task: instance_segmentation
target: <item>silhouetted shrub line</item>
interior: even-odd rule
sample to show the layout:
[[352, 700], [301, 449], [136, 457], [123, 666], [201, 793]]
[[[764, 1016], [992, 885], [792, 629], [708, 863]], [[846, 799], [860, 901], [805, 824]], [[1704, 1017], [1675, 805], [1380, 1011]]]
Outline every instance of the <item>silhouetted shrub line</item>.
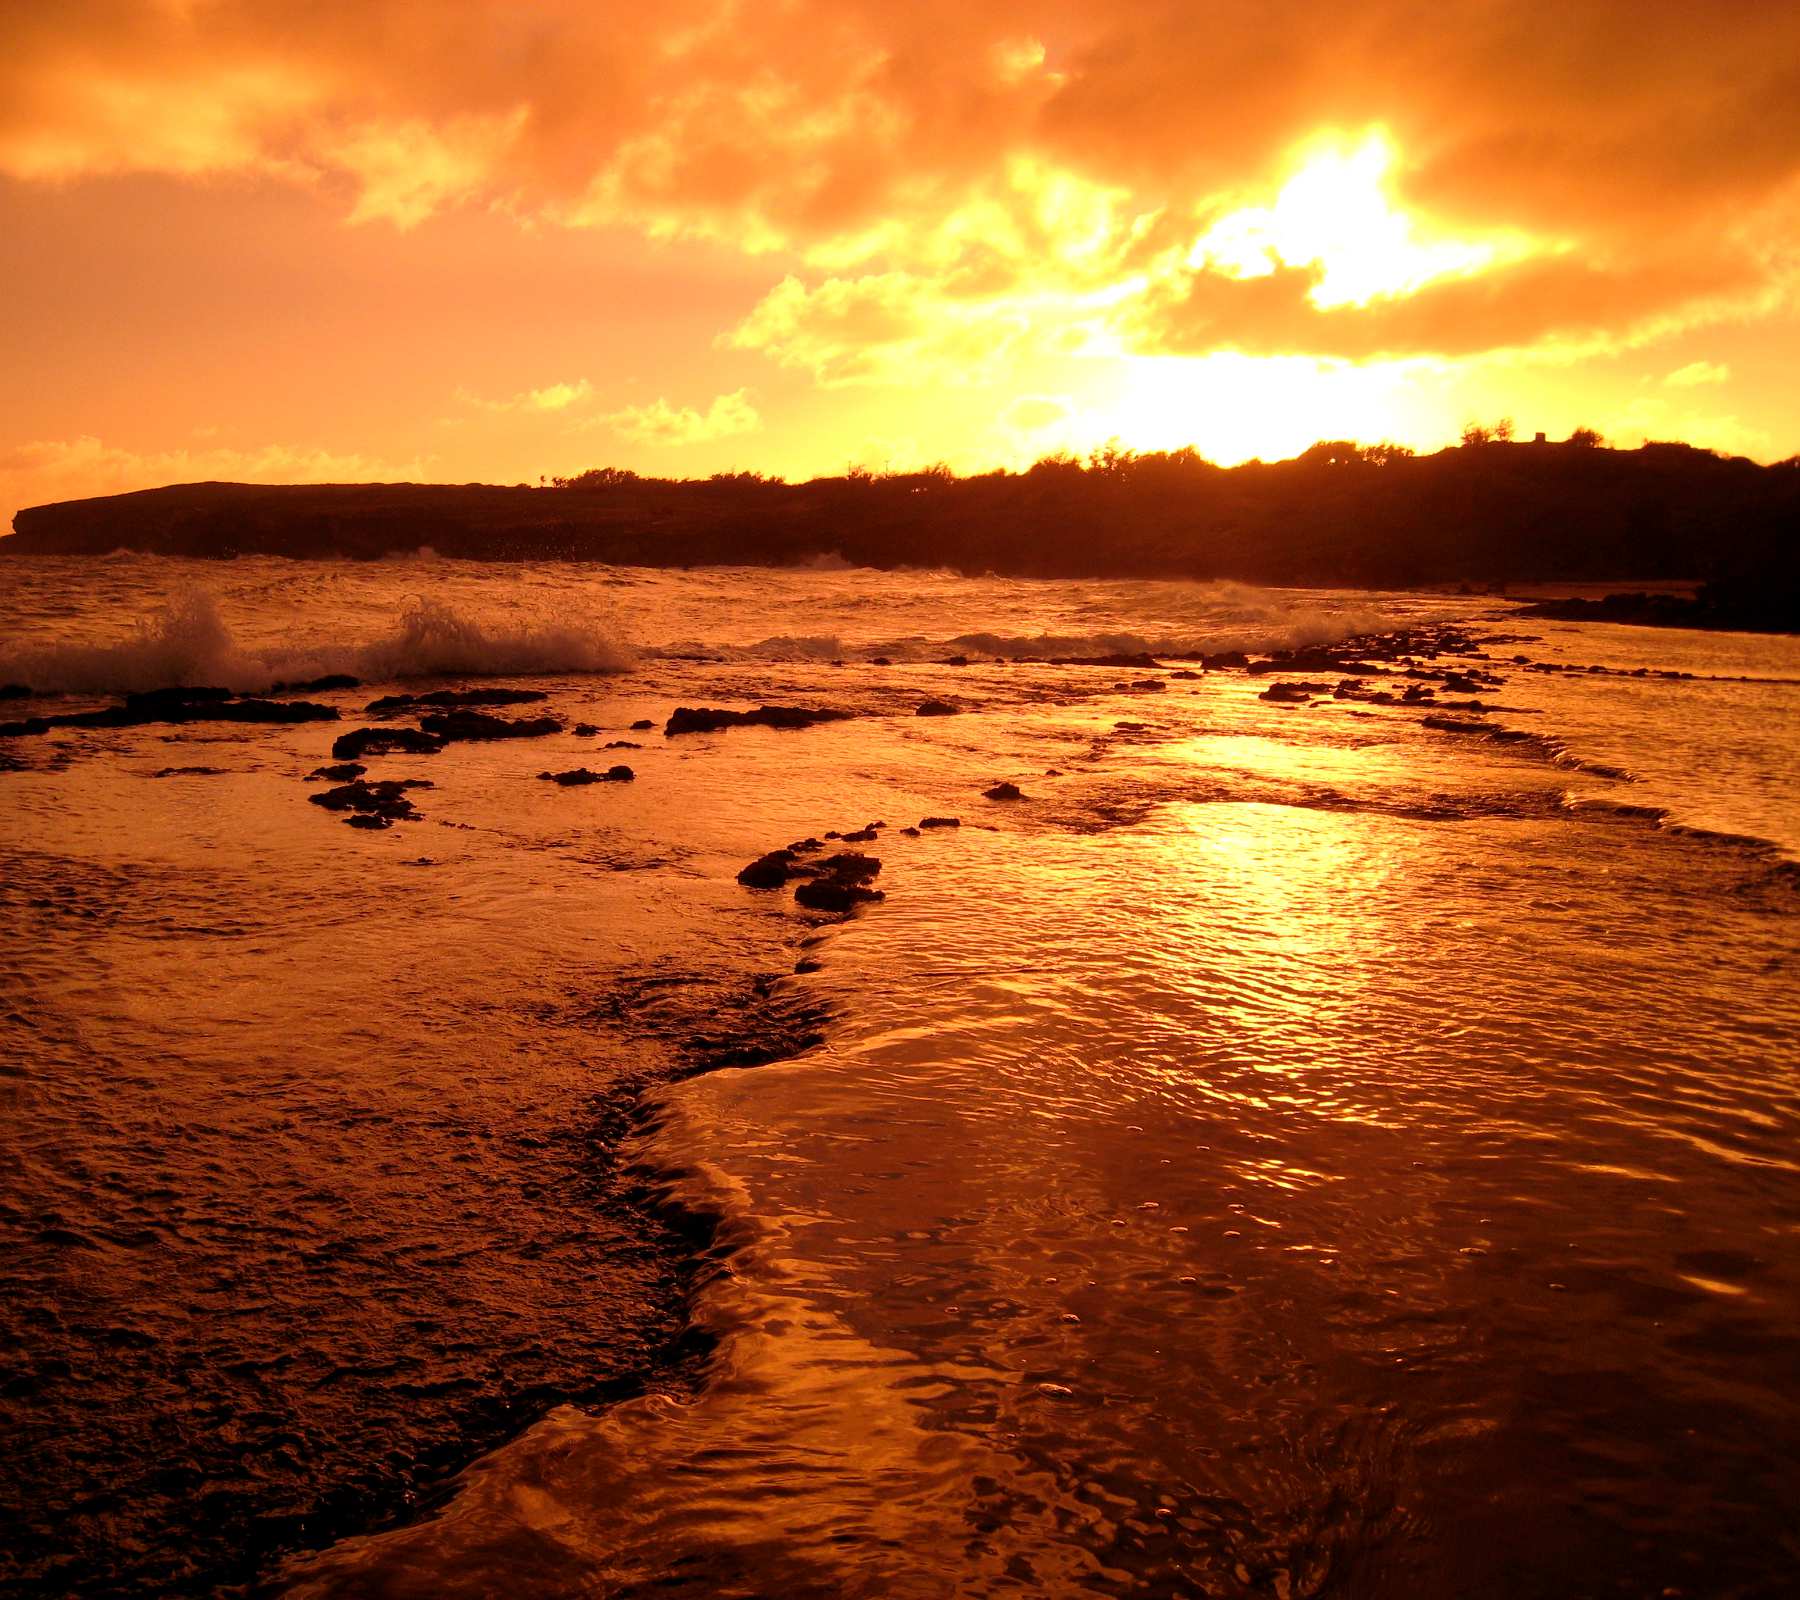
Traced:
[[[1142, 455], [1112, 447], [1085, 460], [1052, 456], [1023, 472], [956, 477], [944, 469], [881, 476], [858, 472], [796, 484], [750, 474], [668, 481], [605, 468], [545, 487], [398, 485], [266, 486], [204, 483], [39, 507], [18, 512], [0, 555], [103, 555], [119, 548], [189, 557], [252, 555], [368, 559], [424, 547], [460, 560], [567, 559], [650, 566], [794, 565], [833, 555], [856, 565], [1050, 577], [1177, 577], [1304, 585], [1405, 588], [1449, 583], [1494, 590], [1513, 583], [1695, 580], [1707, 583], [1684, 623], [1791, 628], [1800, 612], [1800, 458], [1767, 466], [1674, 443], [1610, 450], [1584, 429], [1567, 443], [1502, 442], [1490, 427], [1466, 445], [1419, 457], [1397, 446], [1324, 441], [1293, 460], [1218, 468], [1190, 450]], [[1644, 621], [1673, 615], [1666, 606], [1644, 604]]]

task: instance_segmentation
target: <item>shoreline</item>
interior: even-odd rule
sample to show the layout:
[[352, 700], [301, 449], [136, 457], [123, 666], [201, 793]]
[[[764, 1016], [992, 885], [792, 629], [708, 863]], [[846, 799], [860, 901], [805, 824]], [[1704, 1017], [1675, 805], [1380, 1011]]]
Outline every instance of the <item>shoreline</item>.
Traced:
[[[894, 694], [904, 692], [904, 704], [896, 702], [869, 661], [851, 663], [862, 669], [859, 694], [881, 694], [878, 707], [838, 729], [886, 727], [898, 737], [915, 731], [909, 710], [930, 685], [996, 720], [989, 724], [926, 721], [915, 725], [921, 734], [938, 728], [1009, 747], [1032, 748], [1024, 729], [1034, 714], [1053, 719], [1044, 726], [1082, 727], [1090, 705], [1099, 718], [1092, 748], [1096, 759], [1123, 754], [1139, 772], [1131, 789], [1094, 819], [1083, 820], [1092, 797], [1055, 801], [1056, 785], [1032, 779], [1033, 766], [1012, 764], [1006, 770], [1023, 782], [1034, 806], [1018, 813], [1030, 835], [1041, 829], [1047, 839], [1086, 832], [1091, 823], [1113, 828], [1169, 806], [1210, 798], [1203, 788], [1167, 782], [1158, 766], [1158, 705], [1202, 708], [1187, 696], [1204, 694], [1213, 708], [1242, 704], [1260, 716], [1277, 718], [1269, 727], [1277, 735], [1289, 717], [1354, 730], [1361, 726], [1407, 728], [1419, 722], [1428, 732], [1416, 749], [1424, 764], [1455, 759], [1447, 753], [1469, 733], [1482, 733], [1482, 746], [1532, 745], [1545, 739], [1500, 708], [1484, 705], [1492, 690], [1466, 673], [1491, 673], [1514, 679], [1501, 696], [1508, 708], [1524, 685], [1536, 682], [1530, 667], [1506, 658], [1505, 644], [1528, 645], [1507, 635], [1510, 613], [1493, 619], [1397, 628], [1375, 636], [1354, 636], [1331, 645], [1300, 646], [1255, 660], [1218, 661], [1204, 680], [1177, 666], [1174, 656], [1163, 662], [1097, 660], [1079, 665], [1066, 657], [1059, 667], [1007, 658], [955, 666], [951, 657], [916, 662], [917, 671], [896, 676]], [[718, 993], [692, 995], [685, 1003], [660, 1000], [636, 1018], [629, 1002], [615, 1003], [604, 1013], [629, 1036], [633, 1028], [666, 1050], [657, 1076], [635, 1080], [626, 1105], [607, 1102], [598, 1117], [585, 1115], [575, 1138], [587, 1142], [591, 1156], [605, 1157], [590, 1178], [667, 1227], [678, 1237], [685, 1331], [669, 1348], [670, 1360], [619, 1380], [620, 1387], [596, 1394], [606, 1415], [623, 1410], [660, 1412], [670, 1392], [692, 1396], [717, 1376], [716, 1349], [708, 1332], [708, 1313], [695, 1311], [696, 1297], [721, 1263], [720, 1213], [683, 1195], [684, 1177], [655, 1152], [661, 1109], [677, 1086], [689, 1079], [716, 1076], [719, 1068], [763, 1063], [791, 1064], [796, 1047], [839, 1038], [836, 1024], [826, 1029], [819, 1015], [790, 1005], [781, 992], [786, 973], [771, 973], [767, 961], [745, 969], [735, 998]], [[1335, 789], [1328, 771], [1263, 790], [1244, 784], [1216, 796], [1254, 803], [1263, 800], [1295, 809], [1296, 815], [1354, 815], [1357, 830], [1412, 820], [1483, 826], [1487, 820], [1536, 826], [1530, 818], [1475, 796], [1473, 806], [1420, 808], [1403, 794], [1389, 801]], [[462, 1477], [515, 1440], [535, 1425], [540, 1412], [512, 1418], [499, 1433], [471, 1440], [413, 1504], [400, 1499], [372, 1522], [360, 1522], [352, 1539], [423, 1526], [458, 1494]], [[1770, 859], [1770, 847], [1718, 830], [1696, 829], [1674, 822], [1667, 809], [1613, 805], [1594, 798], [1595, 811], [1611, 809], [1620, 822], [1677, 835], [1712, 832], [1715, 842], [1745, 851], [1760, 864], [1739, 886], [1750, 900], [1785, 904], [1783, 883], [1792, 888], [1793, 870]], [[699, 692], [734, 705], [756, 690], [757, 680], [778, 676], [813, 683], [814, 689], [780, 692], [828, 698], [833, 673], [827, 662], [775, 665], [742, 660], [715, 677], [710, 665], [679, 666], [676, 680], [718, 685]], [[804, 947], [837, 924], [811, 922], [782, 911], [777, 922], [760, 923], [773, 937], [766, 949], [800, 955], [796, 970], [810, 971], [817, 961]], [[719, 754], [755, 751], [766, 738], [772, 753], [783, 739], [830, 739], [830, 733], [771, 734], [754, 732], [695, 736], [716, 739]], [[1681, 678], [1685, 674], [1620, 665], [1595, 674], [1594, 683], [1618, 682], [1623, 690], [1648, 676]], [[104, 720], [94, 726], [98, 744], [80, 726], [58, 734], [49, 744], [72, 738], [90, 746], [90, 758], [120, 736]], [[1541, 680], [1548, 691], [1568, 673], [1587, 685], [1589, 665], [1560, 661]], [[1554, 765], [1606, 774], [1604, 763], [1563, 761], [1553, 738], [1541, 754]], [[1459, 727], [1438, 731], [1427, 721], [1440, 694]], [[1469, 655], [1438, 661], [1434, 654], [1450, 634], [1460, 635]], [[583, 693], [629, 697], [630, 684], [616, 680], [584, 687]], [[658, 744], [677, 762], [706, 746], [664, 741]], [[777, 847], [791, 826], [764, 833], [754, 849]], [[542, 1404], [554, 1410], [583, 1399], [566, 1393], [542, 1397]], [[1203, 778], [1208, 770], [1204, 755], [1184, 761], [1191, 778]], [[859, 818], [827, 817], [817, 807], [810, 813], [815, 829], [830, 819], [849, 826]], [[1115, 723], [1111, 735], [1103, 732], [1107, 714], [1140, 719]], [[994, 813], [1003, 830], [993, 842], [1010, 837], [1003, 811]], [[526, 674], [465, 674], [487, 681]], [[1163, 693], [1154, 693], [1143, 673], [1154, 673]], [[525, 765], [533, 772], [544, 761], [528, 752]], [[1458, 705], [1465, 697], [1485, 702], [1479, 710]], [[956, 770], [967, 778], [968, 756], [958, 756]], [[274, 730], [263, 730], [243, 737], [281, 738]], [[1302, 732], [1294, 748], [1310, 748], [1309, 736]], [[902, 894], [899, 903], [905, 916], [915, 914]], [[414, 705], [406, 714], [429, 713], [430, 706]], [[619, 709], [612, 718], [621, 724], [631, 711]], [[1101, 779], [1111, 760], [1091, 775]], [[768, 772], [771, 781], [781, 776], [779, 767]], [[1488, 722], [1487, 713], [1497, 710], [1500, 719]], [[1380, 718], [1372, 725], [1349, 719]], [[780, 902], [769, 901], [763, 909], [772, 912]], [[350, 1524], [338, 1524], [333, 1531], [348, 1532]], [[1118, 731], [1142, 727], [1144, 735]], [[1548, 808], [1540, 820], [1554, 821]], [[473, 761], [476, 747], [464, 746]], [[664, 697], [668, 689], [648, 691]]]

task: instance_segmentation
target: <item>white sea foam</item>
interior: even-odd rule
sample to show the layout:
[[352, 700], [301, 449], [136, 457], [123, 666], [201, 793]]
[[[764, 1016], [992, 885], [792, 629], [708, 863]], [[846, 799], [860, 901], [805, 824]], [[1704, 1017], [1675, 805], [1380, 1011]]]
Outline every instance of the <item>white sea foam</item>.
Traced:
[[181, 590], [121, 638], [100, 641], [77, 639], [0, 653], [0, 682], [22, 683], [41, 693], [125, 693], [172, 685], [216, 685], [246, 692], [346, 672], [368, 681], [447, 675], [568, 674], [616, 673], [631, 670], [633, 653], [599, 622], [570, 616], [532, 618], [500, 624], [480, 620], [430, 597], [410, 600], [388, 631], [364, 642], [278, 644], [252, 649], [238, 641], [209, 590], [195, 587]]

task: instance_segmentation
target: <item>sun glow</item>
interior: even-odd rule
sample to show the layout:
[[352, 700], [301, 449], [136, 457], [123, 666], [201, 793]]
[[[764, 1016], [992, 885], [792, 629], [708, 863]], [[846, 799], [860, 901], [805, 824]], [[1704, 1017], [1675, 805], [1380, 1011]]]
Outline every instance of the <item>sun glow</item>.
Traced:
[[1366, 440], [1407, 436], [1417, 425], [1410, 413], [1409, 372], [1404, 363], [1355, 364], [1299, 356], [1259, 357], [1223, 352], [1203, 357], [1123, 357], [1121, 385], [1114, 396], [1080, 415], [1076, 425], [1096, 441], [1113, 437], [1138, 450], [1177, 449], [1192, 443], [1206, 458], [1228, 466], [1255, 457], [1275, 459], [1299, 453], [1320, 438], [1343, 433], [1345, 417], [1357, 417], [1357, 436]]
[[1523, 252], [1522, 242], [1501, 235], [1481, 240], [1423, 239], [1414, 218], [1396, 205], [1388, 189], [1397, 154], [1384, 134], [1376, 130], [1351, 149], [1334, 142], [1315, 142], [1269, 206], [1243, 206], [1219, 218], [1193, 245], [1187, 264], [1241, 278], [1267, 275], [1280, 268], [1314, 268], [1319, 275], [1309, 298], [1319, 310], [1361, 305], [1376, 297], [1410, 294], [1436, 278], [1476, 273]]

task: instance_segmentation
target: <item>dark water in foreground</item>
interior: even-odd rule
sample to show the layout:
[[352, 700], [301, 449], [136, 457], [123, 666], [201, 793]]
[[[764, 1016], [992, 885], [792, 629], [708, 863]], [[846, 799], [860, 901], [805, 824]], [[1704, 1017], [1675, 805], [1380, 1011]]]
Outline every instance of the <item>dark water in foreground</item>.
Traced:
[[[304, 777], [343, 729], [145, 728], [16, 742], [0, 790], [8, 1147], [4, 1407], [13, 1590], [205, 1591], [329, 1540], [278, 1578], [304, 1595], [1786, 1594], [1800, 1543], [1800, 1118], [1797, 854], [1800, 649], [1790, 642], [1539, 624], [1504, 646], [1494, 722], [1543, 736], [1514, 746], [1427, 728], [1410, 707], [1270, 705], [1241, 673], [1119, 690], [1145, 673], [983, 661], [989, 655], [1294, 643], [1466, 610], [1469, 603], [1132, 585], [989, 584], [911, 575], [628, 574], [232, 564], [219, 606], [108, 657], [94, 642], [187, 575], [130, 561], [83, 597], [52, 569], [13, 599], [18, 662], [91, 690], [181, 655], [247, 686], [269, 662], [503, 671], [604, 732], [377, 759], [372, 776], [430, 776], [422, 823], [362, 836], [304, 801]], [[881, 817], [884, 902], [839, 927], [731, 880], [762, 849]], [[842, 705], [859, 719], [788, 734], [753, 728], [671, 741], [627, 729], [673, 704]], [[533, 779], [618, 738], [637, 782], [566, 791]], [[622, 1147], [627, 1107], [667, 1075], [744, 1045], [788, 1059], [655, 1087]], [[1710, 681], [1516, 671], [1513, 656], [1703, 673]], [[419, 592], [455, 608], [388, 630]], [[432, 1514], [363, 1538], [413, 1494]], [[924, 814], [961, 815], [961, 829], [899, 835]], [[960, 717], [914, 718], [926, 694], [962, 703]], [[697, 1273], [682, 1223], [714, 1232]], [[506, 1438], [447, 1492], [442, 1476]], [[1003, 777], [1026, 801], [981, 799]]]

